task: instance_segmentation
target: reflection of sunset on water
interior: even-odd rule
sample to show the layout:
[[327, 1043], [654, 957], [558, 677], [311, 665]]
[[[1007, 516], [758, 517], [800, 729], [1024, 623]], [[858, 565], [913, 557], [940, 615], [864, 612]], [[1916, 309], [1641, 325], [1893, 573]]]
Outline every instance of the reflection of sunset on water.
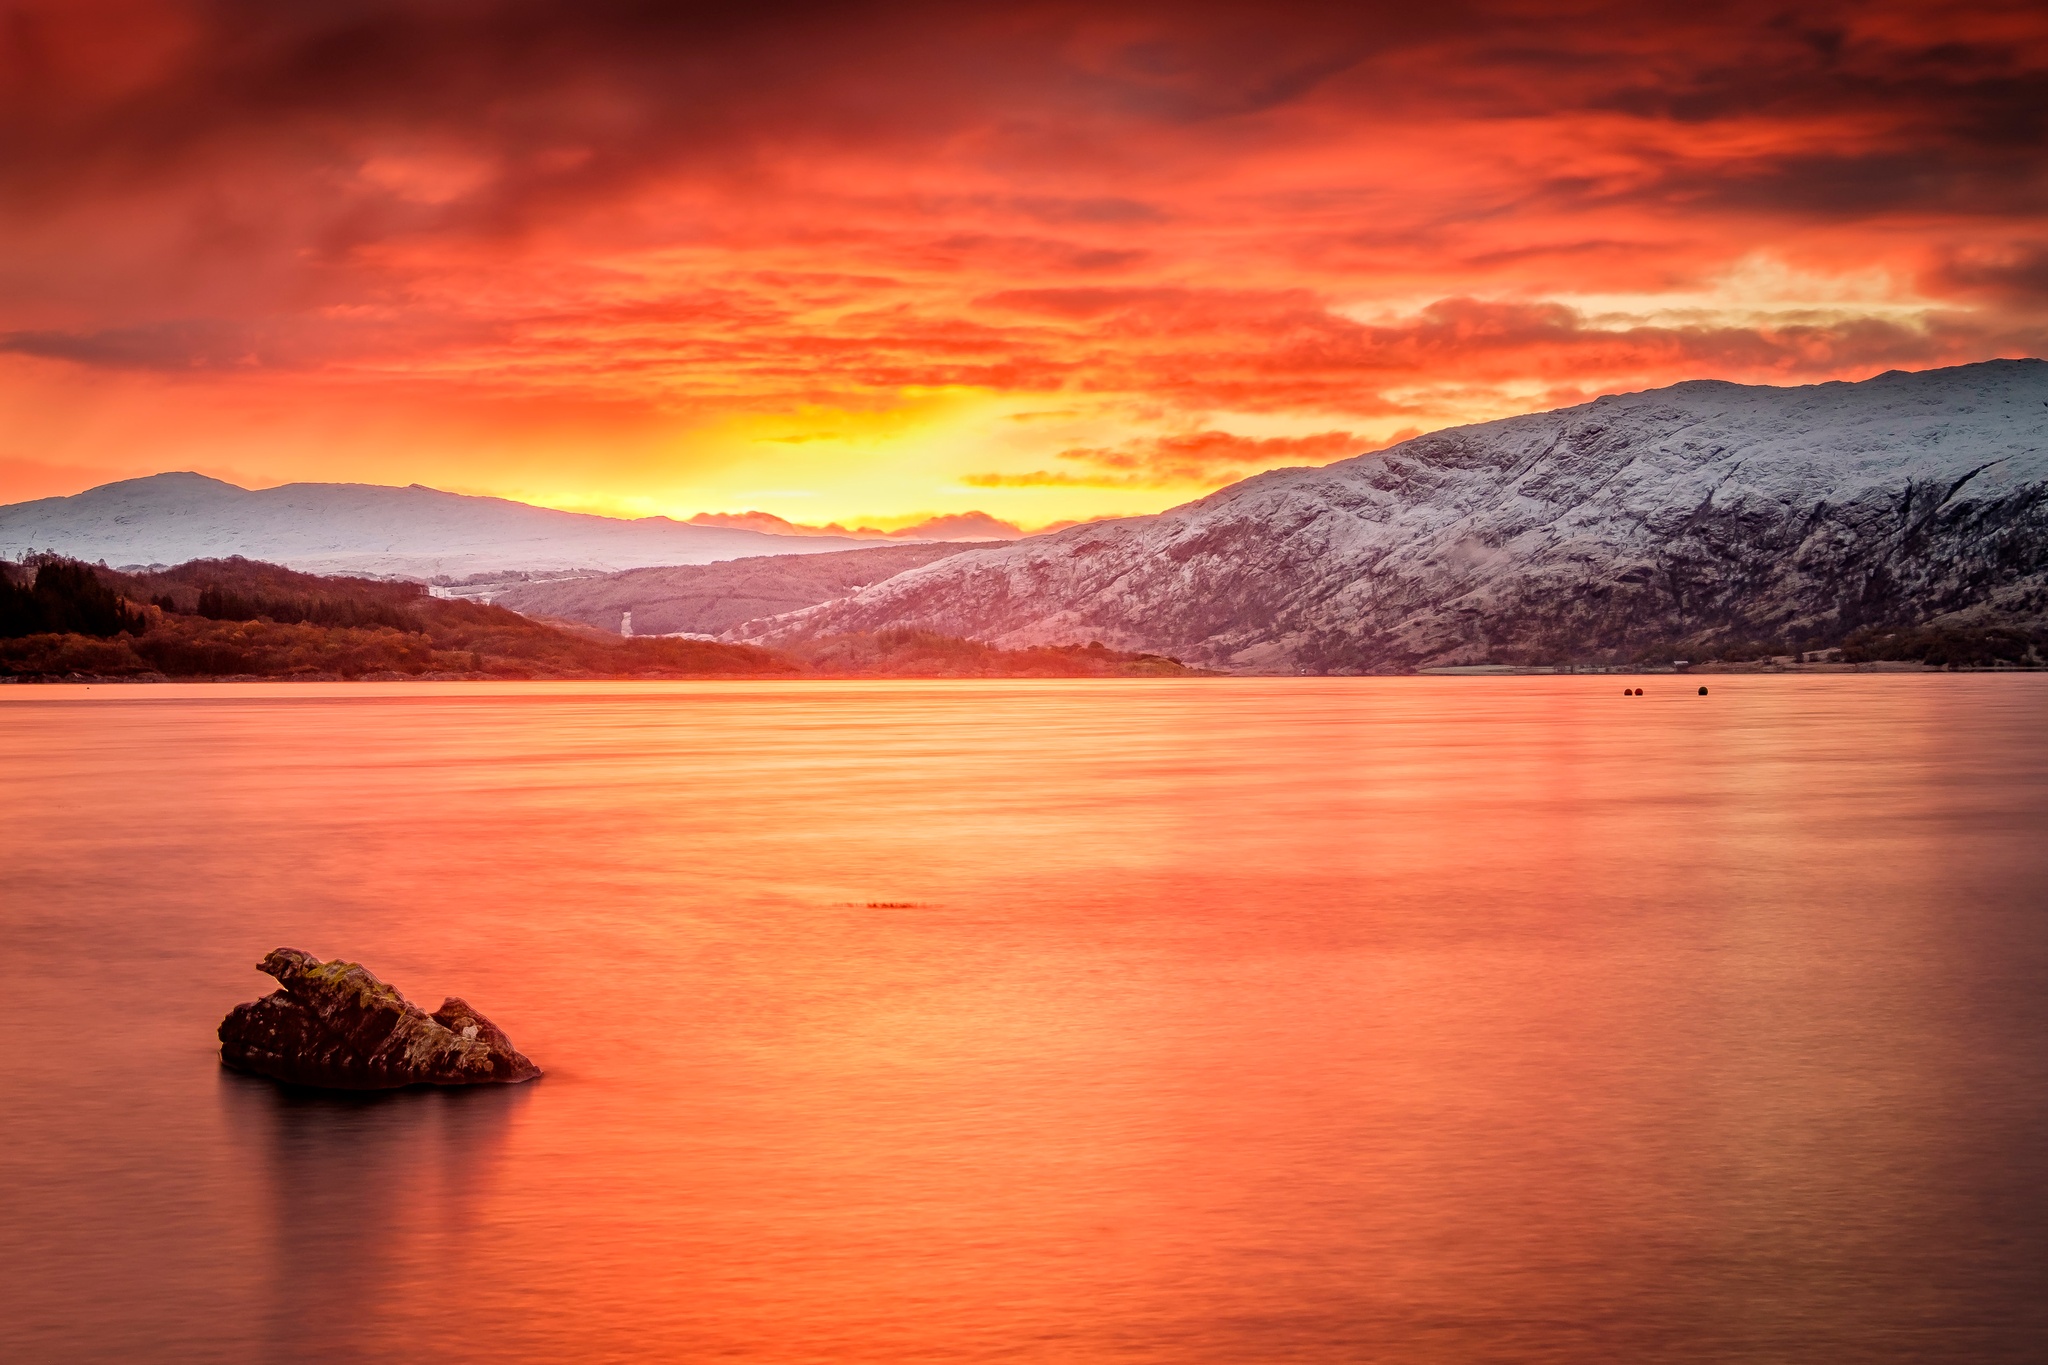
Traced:
[[[1795, 1342], [1814, 1359], [1888, 1359], [1925, 1334], [2004, 1360], [2046, 1326], [2020, 1281], [2040, 1252], [2039, 1102], [2042, 939], [2030, 908], [2043, 853], [2021, 817], [2046, 780], [2035, 678], [1744, 675], [1718, 680], [1709, 699], [1665, 676], [1624, 704], [1607, 678], [142, 688], [0, 697], [0, 734], [29, 802], [17, 807], [0, 1061], [15, 1332], [90, 1319], [113, 1356], [163, 1338], [307, 1358], [872, 1360], [1753, 1360]], [[209, 1042], [221, 1012], [262, 985], [248, 964], [279, 943], [361, 958], [416, 999], [459, 993], [498, 1020], [549, 1073], [517, 1090], [312, 1101], [215, 1069]], [[59, 1036], [80, 1001], [122, 1028]], [[301, 1351], [311, 1321], [344, 1321], [346, 1342]], [[93, 1150], [94, 1182], [55, 1179], [80, 1143]]]

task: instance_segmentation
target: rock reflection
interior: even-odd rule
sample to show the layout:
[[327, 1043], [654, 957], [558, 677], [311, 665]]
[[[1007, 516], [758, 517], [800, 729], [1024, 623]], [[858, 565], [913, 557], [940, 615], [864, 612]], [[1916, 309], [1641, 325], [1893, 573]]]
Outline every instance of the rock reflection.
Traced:
[[223, 1071], [220, 1096], [232, 1128], [247, 1135], [268, 1180], [268, 1246], [263, 1253], [266, 1358], [299, 1361], [352, 1361], [391, 1351], [417, 1352], [423, 1330], [466, 1337], [461, 1320], [462, 1272], [480, 1258], [491, 1234], [482, 1210], [529, 1092], [519, 1086], [349, 1094], [309, 1091]]

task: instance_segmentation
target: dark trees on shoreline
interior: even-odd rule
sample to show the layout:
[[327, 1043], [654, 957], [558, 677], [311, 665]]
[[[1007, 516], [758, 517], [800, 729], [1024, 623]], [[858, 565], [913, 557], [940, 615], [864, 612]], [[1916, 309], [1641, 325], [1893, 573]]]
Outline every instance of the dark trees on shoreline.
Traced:
[[91, 566], [75, 561], [48, 558], [37, 564], [32, 585], [21, 585], [11, 573], [0, 574], [0, 638], [16, 638], [39, 634], [75, 634], [103, 639], [121, 634], [140, 635], [146, 627], [146, 615], [132, 608], [101, 579]]

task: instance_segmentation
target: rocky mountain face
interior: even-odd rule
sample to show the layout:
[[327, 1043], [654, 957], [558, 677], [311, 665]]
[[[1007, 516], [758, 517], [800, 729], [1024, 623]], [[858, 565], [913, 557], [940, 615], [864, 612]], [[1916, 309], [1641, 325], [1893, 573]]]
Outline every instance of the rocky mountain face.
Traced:
[[902, 572], [962, 552], [958, 544], [894, 544], [832, 553], [741, 558], [712, 564], [637, 569], [608, 575], [514, 584], [492, 589], [489, 600], [525, 614], [569, 620], [607, 630], [619, 630], [623, 614], [630, 612], [636, 635], [683, 633], [716, 635], [750, 619], [785, 613], [842, 597]]
[[1702, 380], [1538, 414], [1442, 431], [1326, 467], [1268, 472], [1157, 516], [1086, 525], [1013, 545], [969, 550], [831, 602], [736, 629], [732, 638], [780, 639], [909, 625], [1013, 646], [1093, 640], [1240, 672], [1398, 672], [1429, 665], [1693, 656], [1742, 639], [1820, 646], [1861, 628], [1931, 623], [2037, 624], [2048, 618], [2048, 363], [2021, 359], [1785, 389]]
[[463, 495], [421, 487], [303, 483], [253, 491], [194, 473], [169, 473], [108, 484], [76, 495], [0, 506], [0, 556], [18, 558], [32, 548], [117, 567], [160, 565], [237, 555], [311, 572], [436, 579], [535, 571], [616, 570], [652, 565], [700, 564], [748, 556], [826, 553], [862, 544], [849, 539], [773, 535], [751, 530], [694, 525], [662, 517], [627, 520], [537, 507], [504, 499]]

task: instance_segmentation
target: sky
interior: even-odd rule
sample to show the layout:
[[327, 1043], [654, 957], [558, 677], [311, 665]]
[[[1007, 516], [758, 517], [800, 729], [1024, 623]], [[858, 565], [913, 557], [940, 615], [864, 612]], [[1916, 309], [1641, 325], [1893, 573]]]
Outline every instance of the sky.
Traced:
[[47, 496], [159, 470], [194, 469], [252, 487], [304, 479], [413, 483], [622, 515], [766, 512], [802, 524], [897, 527], [977, 510], [1026, 527], [1164, 509], [1266, 467], [1326, 463], [1424, 431], [1695, 378], [1799, 384], [2048, 351], [2048, 6], [2028, 3], [1355, 3], [683, 4], [634, 0], [0, 0], [0, 501]]

